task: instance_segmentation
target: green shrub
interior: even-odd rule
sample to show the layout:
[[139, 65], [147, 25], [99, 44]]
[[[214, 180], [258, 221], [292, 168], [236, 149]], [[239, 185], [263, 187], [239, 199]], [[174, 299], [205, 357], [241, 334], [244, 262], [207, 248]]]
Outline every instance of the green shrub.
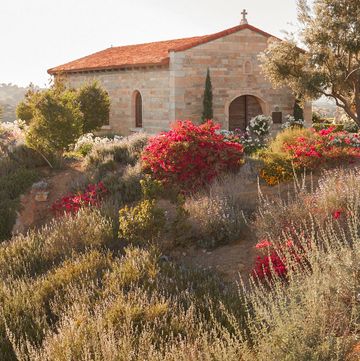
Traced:
[[93, 145], [92, 143], [83, 143], [77, 148], [76, 152], [80, 154], [80, 155], [84, 157], [86, 156], [92, 151]]
[[76, 93], [72, 91], [59, 92], [57, 88], [46, 91], [42, 93], [36, 105], [33, 119], [31, 121], [29, 129], [26, 136], [26, 143], [32, 148], [46, 154], [55, 154], [62, 155], [69, 145], [74, 143], [82, 133], [83, 121], [83, 115], [80, 110], [79, 105], [76, 100]]
[[286, 143], [293, 144], [295, 140], [301, 137], [312, 137], [312, 131], [305, 128], [289, 128], [280, 132], [268, 145], [268, 147], [258, 153], [258, 157], [264, 162], [264, 166], [260, 172], [260, 176], [267, 184], [272, 186], [293, 179], [294, 173], [298, 170], [294, 167], [290, 153], [283, 148]]
[[80, 109], [84, 117], [83, 133], [88, 133], [98, 129], [102, 126], [108, 124], [109, 120], [110, 108], [110, 99], [107, 92], [95, 81], [95, 82], [84, 84], [77, 92], [77, 99], [80, 104]]
[[149, 175], [145, 175], [145, 177], [141, 180], [140, 181], [141, 188], [143, 196], [146, 199], [155, 199], [162, 195], [164, 192], [164, 188], [162, 182], [155, 180]]
[[143, 177], [140, 164], [138, 163], [134, 166], [128, 165], [122, 172], [110, 173], [106, 175], [103, 179], [104, 184], [107, 189], [111, 195], [111, 198], [117, 200], [119, 204], [125, 205], [126, 204], [135, 202], [140, 200], [142, 195], [141, 187], [140, 182]]
[[7, 198], [0, 195], [0, 241], [6, 240], [6, 239], [10, 238], [13, 227], [15, 225], [17, 216], [17, 210], [19, 206], [18, 200], [12, 200]]
[[344, 125], [342, 124], [323, 123], [322, 123], [317, 123], [319, 124], [313, 124], [313, 128], [317, 131], [319, 131], [325, 129], [334, 128], [335, 130], [335, 132], [343, 131], [344, 129]]
[[19, 103], [16, 108], [16, 113], [17, 119], [20, 119], [24, 121], [25, 121], [28, 125], [33, 117], [33, 110], [31, 106], [31, 105], [24, 101], [23, 101]]
[[39, 179], [39, 174], [37, 171], [20, 167], [16, 162], [3, 160], [5, 161], [0, 161], [0, 166], [3, 165], [4, 167], [0, 172], [0, 241], [10, 238], [13, 227], [16, 221], [17, 213], [19, 206], [19, 196], [25, 192], [35, 181]]
[[15, 162], [23, 167], [27, 168], [32, 169], [44, 166], [47, 166], [47, 164], [43, 157], [37, 152], [30, 148], [25, 145], [20, 145], [16, 147], [15, 147], [9, 156], [11, 160]]
[[30, 123], [34, 116], [35, 109], [37, 102], [40, 98], [41, 92], [37, 90], [31, 85], [27, 92], [26, 92], [24, 100], [19, 103], [16, 108], [16, 113], [17, 119], [19, 119], [26, 122], [26, 125]]
[[17, 170], [7, 175], [0, 177], [0, 191], [6, 193], [9, 199], [16, 199], [20, 195], [24, 193], [39, 177], [39, 173], [33, 170], [28, 169], [24, 168], [18, 168]]
[[323, 121], [322, 117], [319, 113], [315, 112], [313, 112], [312, 115], [312, 122], [313, 124], [318, 123], [322, 123]]
[[165, 223], [165, 215], [163, 210], [157, 206], [155, 200], [143, 200], [138, 205], [131, 207], [126, 206], [119, 211], [119, 236], [121, 240], [133, 244], [138, 244], [143, 245], [149, 242], [154, 242], [161, 234], [164, 229]]
[[312, 133], [311, 129], [301, 128], [290, 128], [284, 130], [277, 134], [275, 138], [269, 143], [267, 149], [261, 152], [261, 156], [265, 157], [269, 153], [277, 153], [283, 157], [289, 157], [288, 154], [284, 149], [284, 144], [288, 143], [290, 144], [294, 143], [297, 138], [302, 137], [311, 137]]

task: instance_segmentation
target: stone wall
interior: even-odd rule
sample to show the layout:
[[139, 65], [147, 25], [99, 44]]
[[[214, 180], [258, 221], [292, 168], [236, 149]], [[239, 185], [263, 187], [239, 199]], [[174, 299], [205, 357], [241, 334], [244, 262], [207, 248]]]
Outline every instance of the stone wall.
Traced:
[[[193, 121], [199, 121], [202, 113], [202, 103], [206, 73], [208, 67], [210, 68], [214, 99], [214, 119], [222, 124], [224, 128], [228, 129], [229, 121], [229, 107], [232, 101], [241, 95], [251, 95], [257, 97], [264, 114], [271, 115], [277, 105], [284, 116], [293, 113], [294, 98], [288, 89], [273, 89], [270, 83], [266, 80], [261, 72], [258, 56], [268, 45], [269, 38], [251, 30], [247, 29], [181, 52], [170, 52], [170, 66], [159, 66], [123, 69], [114, 71], [103, 71], [67, 74], [67, 79], [71, 86], [77, 87], [86, 81], [97, 79], [109, 93], [111, 100], [110, 125], [108, 130], [126, 135], [135, 130], [135, 109], [134, 94], [137, 89], [142, 94], [143, 108], [143, 127], [146, 132], [156, 133], [169, 128], [169, 124], [175, 120], [189, 119]], [[311, 106], [307, 106], [305, 113], [307, 121], [311, 121]]]
[[171, 106], [171, 114], [173, 119], [187, 119], [198, 121], [202, 112], [202, 102], [206, 73], [209, 66], [213, 89], [213, 100], [214, 118], [227, 129], [229, 121], [229, 105], [236, 98], [242, 95], [255, 95], [259, 100], [264, 114], [270, 115], [278, 105], [284, 116], [293, 113], [294, 98], [288, 89], [274, 89], [261, 72], [258, 55], [267, 48], [269, 38], [247, 29], [181, 52], [171, 52], [170, 73], [171, 92], [170, 96]]
[[163, 130], [168, 129], [169, 119], [169, 96], [170, 92], [169, 85], [169, 74], [168, 67], [148, 67], [124, 70], [81, 73], [74, 73], [66, 75], [66, 80], [72, 87], [80, 87], [85, 81], [98, 80], [101, 84], [108, 92], [111, 100], [110, 121], [109, 131], [117, 132], [126, 135], [130, 133], [135, 127], [135, 115], [134, 92], [137, 90], [141, 93], [143, 102], [143, 129], [151, 133], [156, 133]]

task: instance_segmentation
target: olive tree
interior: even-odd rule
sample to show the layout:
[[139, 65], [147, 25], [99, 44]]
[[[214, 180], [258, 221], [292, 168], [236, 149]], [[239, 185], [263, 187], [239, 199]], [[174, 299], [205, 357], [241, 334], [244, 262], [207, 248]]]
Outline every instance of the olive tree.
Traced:
[[342, 108], [348, 116], [360, 124], [360, 7], [357, 0], [313, 0], [311, 7], [306, 0], [298, 0], [298, 15], [300, 30], [298, 35], [299, 43], [294, 40], [274, 41], [263, 55], [262, 60], [263, 71], [268, 79], [276, 86], [289, 86], [296, 95], [310, 100], [325, 96], [334, 100], [338, 107]]

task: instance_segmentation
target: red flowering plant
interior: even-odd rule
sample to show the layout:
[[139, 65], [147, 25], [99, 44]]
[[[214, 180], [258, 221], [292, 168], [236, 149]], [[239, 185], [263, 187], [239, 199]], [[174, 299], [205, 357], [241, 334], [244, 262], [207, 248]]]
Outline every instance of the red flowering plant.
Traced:
[[360, 158], [360, 134], [356, 133], [356, 134], [345, 132], [335, 132], [335, 128], [331, 127], [317, 132], [314, 130], [312, 135], [305, 138], [305, 136], [297, 138], [295, 143], [290, 144], [286, 143], [283, 148], [291, 154], [294, 163], [296, 167], [314, 169], [321, 165], [327, 165], [344, 161], [351, 162]]
[[265, 240], [260, 241], [255, 247], [261, 251], [262, 255], [256, 258], [254, 267], [252, 271], [252, 274], [254, 278], [261, 281], [272, 280], [274, 275], [275, 275], [281, 279], [286, 280], [289, 267], [295, 264], [302, 265], [305, 260], [305, 249], [290, 239], [276, 247], [272, 242]]
[[83, 207], [89, 206], [93, 206], [97, 207], [99, 206], [104, 195], [108, 192], [106, 188], [102, 182], [95, 184], [89, 184], [84, 192], [76, 194], [71, 193], [66, 196], [55, 201], [51, 208], [53, 213], [58, 216], [63, 215], [67, 213], [75, 214]]
[[219, 133], [220, 126], [210, 121], [200, 125], [196, 125], [189, 121], [179, 121], [174, 124], [169, 132], [164, 132], [150, 139], [149, 144], [144, 150], [141, 158], [144, 171], [151, 174], [154, 178], [160, 181], [166, 186], [173, 186], [179, 188], [182, 192], [187, 193], [192, 192], [209, 183], [222, 172], [235, 170], [242, 165], [243, 153], [243, 145], [226, 140], [223, 135]]

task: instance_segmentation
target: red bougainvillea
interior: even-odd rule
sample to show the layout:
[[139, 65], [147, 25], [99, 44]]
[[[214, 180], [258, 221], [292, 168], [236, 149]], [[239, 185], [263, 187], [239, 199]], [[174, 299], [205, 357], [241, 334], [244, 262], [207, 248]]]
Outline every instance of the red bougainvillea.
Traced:
[[142, 155], [142, 162], [144, 170], [152, 174], [156, 179], [161, 181], [166, 185], [174, 185], [180, 188], [184, 192], [191, 192], [208, 183], [222, 172], [233, 170], [241, 166], [243, 155], [243, 146], [240, 144], [226, 141], [223, 136], [216, 131], [221, 127], [209, 121], [201, 125], [196, 125], [189, 121], [179, 121], [174, 124], [169, 132], [164, 132], [150, 140], [149, 144], [145, 149]]
[[252, 273], [255, 278], [261, 280], [270, 280], [273, 278], [274, 274], [280, 278], [286, 279], [288, 271], [288, 264], [291, 263], [300, 264], [305, 261], [305, 253], [304, 248], [299, 245], [295, 245], [293, 241], [289, 239], [281, 245], [275, 248], [271, 242], [267, 240], [262, 240], [255, 246], [257, 249], [262, 251], [263, 255], [256, 258], [254, 267]]
[[272, 279], [272, 268], [277, 276], [282, 277], [286, 277], [287, 273], [287, 269], [283, 261], [279, 255], [275, 252], [272, 252], [268, 255], [263, 257], [259, 256], [257, 257], [253, 271], [254, 275], [261, 280], [266, 279]]
[[99, 206], [103, 197], [107, 192], [106, 188], [102, 182], [95, 184], [91, 184], [87, 186], [85, 192], [77, 194], [70, 194], [58, 200], [52, 205], [51, 209], [55, 215], [62, 215], [66, 213], [70, 213], [74, 214], [78, 212], [81, 207], [88, 206]]
[[356, 134], [345, 132], [335, 132], [335, 128], [330, 128], [315, 132], [310, 137], [299, 137], [293, 144], [285, 144], [284, 149], [290, 152], [293, 159], [295, 166], [302, 168], [314, 169], [321, 165], [336, 163], [345, 161], [350, 162], [360, 158], [360, 134]]

